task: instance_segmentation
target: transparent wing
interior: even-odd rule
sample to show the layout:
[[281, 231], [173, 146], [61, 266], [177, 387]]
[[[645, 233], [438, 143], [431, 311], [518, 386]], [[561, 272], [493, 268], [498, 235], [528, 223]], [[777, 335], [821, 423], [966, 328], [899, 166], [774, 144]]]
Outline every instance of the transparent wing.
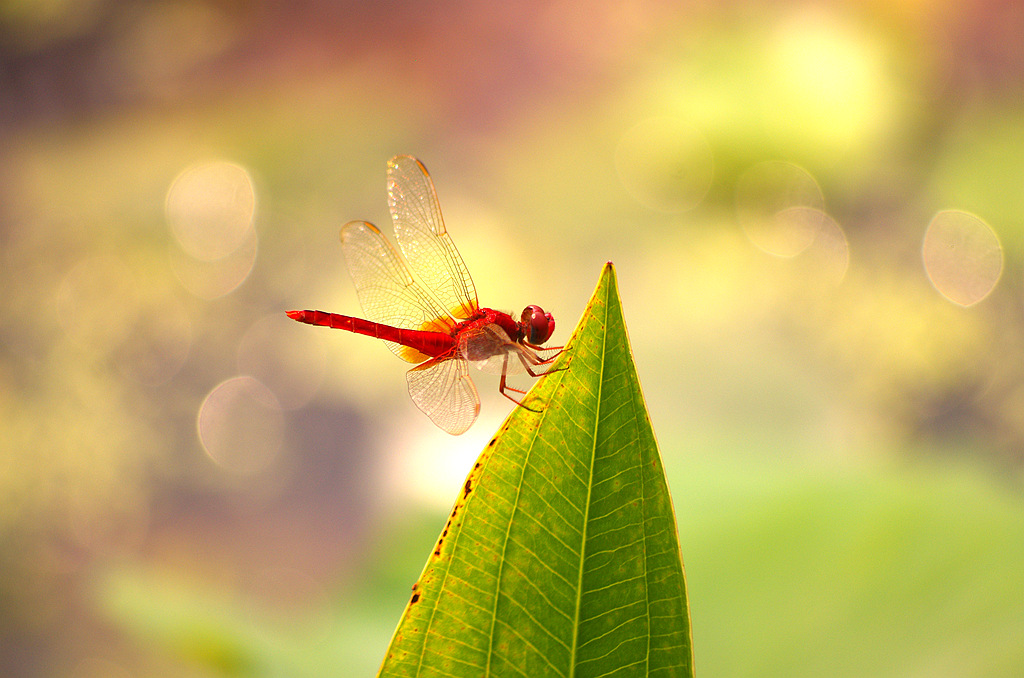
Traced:
[[[340, 234], [344, 257], [355, 286], [360, 304], [368, 320], [404, 329], [429, 330], [448, 332], [455, 324], [448, 314], [414, 279], [394, 249], [375, 226], [367, 222], [355, 221], [344, 225]], [[401, 345], [391, 342], [385, 342], [391, 350], [404, 359]]]
[[468, 365], [464, 359], [442, 359], [434, 358], [408, 371], [407, 379], [410, 396], [417, 407], [427, 415], [435, 425], [452, 435], [461, 435], [473, 424], [479, 413], [480, 403], [476, 388], [469, 375]]
[[417, 277], [451, 315], [460, 319], [469, 318], [479, 308], [474, 284], [466, 266], [445, 228], [435, 191], [426, 169], [419, 161], [410, 156], [397, 156], [388, 161], [388, 200], [398, 242], [409, 266]]

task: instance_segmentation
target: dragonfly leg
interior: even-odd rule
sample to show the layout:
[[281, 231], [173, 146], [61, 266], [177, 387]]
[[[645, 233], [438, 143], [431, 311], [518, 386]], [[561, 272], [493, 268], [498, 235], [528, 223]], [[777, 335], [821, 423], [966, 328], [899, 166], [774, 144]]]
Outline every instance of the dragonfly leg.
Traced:
[[[516, 351], [516, 355], [529, 375], [535, 378], [567, 369], [567, 366], [541, 371], [535, 371], [533, 367], [550, 365], [561, 353], [561, 347], [557, 347], [558, 352], [546, 359], [540, 357], [534, 351], [522, 349]], [[508, 353], [504, 353], [502, 371], [499, 386], [499, 392], [517, 405], [533, 412], [541, 412], [526, 405], [507, 392], [511, 391], [525, 396], [527, 392], [507, 384]]]
[[567, 366], [554, 369], [547, 369], [543, 371], [534, 371], [532, 367], [549, 365], [562, 354], [562, 347], [554, 347], [551, 349], [542, 349], [545, 350], [558, 350], [555, 354], [547, 358], [542, 358], [534, 352], [522, 350], [517, 352], [519, 358], [528, 374], [534, 378], [566, 369]]
[[[503, 360], [503, 366], [499, 386], [499, 392], [518, 406], [535, 413], [542, 411], [534, 409], [524, 404], [511, 395], [508, 391], [513, 391], [525, 395], [525, 391], [518, 389], [507, 384], [508, 353], [505, 353]], [[520, 358], [526, 365], [525, 360], [520, 354]]]
[[[561, 355], [561, 354], [565, 346], [550, 347], [546, 347], [529, 343], [525, 341], [519, 342], [536, 353], [534, 356], [538, 362], [537, 364], [546, 364], [552, 362]], [[544, 352], [551, 351], [555, 351], [549, 358], [541, 358], [536, 352]]]

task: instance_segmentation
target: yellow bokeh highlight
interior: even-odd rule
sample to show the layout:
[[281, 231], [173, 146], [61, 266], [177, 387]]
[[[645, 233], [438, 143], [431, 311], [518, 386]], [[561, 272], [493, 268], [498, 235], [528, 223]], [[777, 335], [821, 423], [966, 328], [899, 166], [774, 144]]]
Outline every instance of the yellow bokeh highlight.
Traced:
[[994, 289], [1002, 273], [1003, 263], [1002, 247], [994, 230], [980, 218], [967, 212], [956, 210], [946, 210], [937, 213], [928, 226], [922, 243], [922, 259], [929, 278], [939, 293], [952, 302], [965, 307], [978, 303]]

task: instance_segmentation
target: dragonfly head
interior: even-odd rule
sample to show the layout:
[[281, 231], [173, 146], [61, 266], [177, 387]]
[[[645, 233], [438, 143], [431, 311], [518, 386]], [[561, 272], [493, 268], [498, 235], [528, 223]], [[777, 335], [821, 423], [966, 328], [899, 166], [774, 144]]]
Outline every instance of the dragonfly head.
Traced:
[[542, 344], [548, 340], [555, 330], [555, 321], [550, 313], [545, 313], [542, 308], [536, 305], [531, 305], [526, 307], [522, 313], [520, 326], [527, 341], [532, 344]]

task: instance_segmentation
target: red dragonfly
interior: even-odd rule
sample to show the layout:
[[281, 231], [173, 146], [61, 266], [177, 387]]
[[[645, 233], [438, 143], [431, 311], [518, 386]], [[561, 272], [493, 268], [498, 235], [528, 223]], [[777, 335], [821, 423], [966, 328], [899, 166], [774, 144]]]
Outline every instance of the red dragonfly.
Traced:
[[342, 249], [366, 319], [313, 310], [289, 311], [286, 315], [299, 322], [341, 329], [382, 339], [401, 359], [418, 364], [407, 372], [408, 389], [414, 404], [440, 428], [453, 435], [463, 434], [474, 422], [480, 410], [479, 396], [468, 371], [469, 362], [484, 370], [500, 374], [499, 391], [518, 405], [522, 403], [507, 392], [526, 393], [507, 384], [506, 378], [523, 370], [535, 378], [547, 372], [534, 369], [551, 363], [558, 353], [543, 358], [540, 352], [559, 351], [561, 347], [543, 348], [555, 329], [554, 317], [535, 305], [526, 306], [518, 320], [506, 313], [479, 306], [473, 279], [444, 226], [435, 190], [426, 168], [416, 158], [399, 155], [387, 162], [388, 202], [396, 235], [408, 268], [375, 225], [362, 221], [349, 222], [341, 230]]

